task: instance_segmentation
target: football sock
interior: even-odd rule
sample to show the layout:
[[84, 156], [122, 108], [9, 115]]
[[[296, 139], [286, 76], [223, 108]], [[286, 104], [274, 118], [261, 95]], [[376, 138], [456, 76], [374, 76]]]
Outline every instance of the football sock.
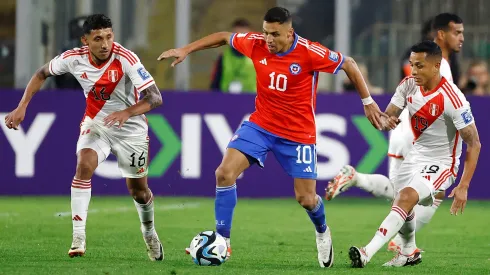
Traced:
[[420, 230], [423, 227], [428, 223], [429, 223], [438, 208], [442, 202], [443, 201], [439, 199], [435, 199], [433, 205], [431, 206], [427, 206], [417, 205], [413, 208], [416, 214], [416, 231]]
[[412, 211], [407, 217], [404, 224], [403, 225], [400, 229], [398, 235], [401, 237], [402, 241], [401, 250], [400, 252], [404, 255], [411, 255], [416, 248], [415, 239], [415, 230], [416, 224], [415, 213], [412, 209]]
[[365, 250], [369, 260], [374, 256], [374, 254], [396, 234], [404, 224], [407, 217], [407, 213], [404, 210], [397, 206], [392, 206], [391, 211], [382, 223], [379, 228], [375, 235], [371, 241], [365, 248]]
[[145, 204], [141, 204], [134, 200], [134, 203], [136, 207], [142, 227], [142, 231], [145, 235], [149, 235], [154, 233], [155, 229], [154, 228], [154, 210], [153, 195], [150, 190], [151, 195], [149, 200]]
[[237, 202], [237, 198], [236, 183], [231, 186], [223, 187], [216, 187], [215, 209], [216, 229], [217, 233], [221, 235], [226, 238], [230, 238], [230, 234], [232, 225], [233, 212]]
[[88, 207], [90, 202], [91, 196], [91, 180], [81, 180], [74, 178], [72, 182], [71, 191], [71, 201], [72, 217], [73, 233], [85, 235], [86, 223], [88, 211]]
[[311, 210], [306, 210], [307, 213], [311, 220], [315, 226], [317, 232], [319, 233], [323, 233], [325, 232], [327, 227], [326, 222], [326, 217], [324, 209], [324, 204], [322, 199], [320, 196], [316, 195], [317, 202], [315, 208]]
[[390, 180], [386, 176], [378, 174], [363, 174], [356, 172], [356, 186], [372, 194], [377, 197], [385, 198], [391, 200], [394, 198], [394, 192], [392, 184]]

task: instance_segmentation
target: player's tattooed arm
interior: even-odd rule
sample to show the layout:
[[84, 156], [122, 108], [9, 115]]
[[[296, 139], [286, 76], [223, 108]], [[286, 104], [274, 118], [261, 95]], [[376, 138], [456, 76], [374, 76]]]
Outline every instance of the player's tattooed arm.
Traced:
[[8, 128], [17, 130], [19, 125], [24, 119], [27, 107], [29, 103], [35, 94], [39, 91], [46, 79], [51, 76], [49, 69], [49, 62], [36, 71], [34, 75], [31, 78], [25, 90], [22, 98], [19, 103], [17, 108], [10, 113], [5, 117], [5, 123]]
[[477, 165], [478, 160], [481, 148], [481, 145], [477, 129], [475, 123], [474, 123], [459, 130], [459, 133], [464, 142], [467, 144], [467, 150], [464, 165], [464, 170], [460, 182], [457, 187], [454, 188], [449, 196], [450, 197], [455, 197], [450, 210], [450, 214], [457, 215], [459, 209], [462, 214], [466, 204], [467, 198], [467, 191]]
[[140, 115], [145, 113], [161, 105], [162, 105], [162, 97], [160, 92], [157, 86], [154, 84], [140, 92], [144, 96], [141, 100], [135, 104], [123, 110], [112, 113], [104, 118], [104, 126], [111, 127], [117, 124], [118, 128], [121, 128], [130, 117]]
[[151, 109], [153, 109], [161, 105], [162, 105], [162, 97], [160, 92], [155, 84], [147, 88], [142, 91], [141, 93], [143, 96], [142, 101], [146, 101], [150, 106]]

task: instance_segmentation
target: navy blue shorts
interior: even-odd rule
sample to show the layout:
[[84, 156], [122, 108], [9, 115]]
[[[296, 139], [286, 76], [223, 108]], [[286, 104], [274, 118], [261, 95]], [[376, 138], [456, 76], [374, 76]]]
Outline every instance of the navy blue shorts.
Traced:
[[282, 138], [267, 131], [256, 124], [246, 120], [237, 131], [228, 145], [228, 148], [233, 148], [238, 150], [245, 154], [251, 163], [258, 163], [259, 166], [264, 167], [265, 160], [269, 151], [272, 151], [276, 158], [287, 174], [294, 178], [317, 179], [317, 156], [315, 144], [303, 144], [295, 142]]

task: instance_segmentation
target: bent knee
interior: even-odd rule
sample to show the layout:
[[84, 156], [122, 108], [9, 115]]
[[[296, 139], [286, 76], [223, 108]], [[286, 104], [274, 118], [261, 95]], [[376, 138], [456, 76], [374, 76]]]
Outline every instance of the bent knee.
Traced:
[[309, 194], [307, 195], [297, 195], [296, 198], [297, 201], [303, 208], [308, 209], [313, 209], [316, 205], [316, 194]]
[[236, 179], [237, 175], [236, 176], [236, 171], [227, 166], [220, 165], [216, 170], [215, 173], [216, 178], [218, 185], [224, 184], [226, 186], [227, 184], [230, 185], [234, 183]]

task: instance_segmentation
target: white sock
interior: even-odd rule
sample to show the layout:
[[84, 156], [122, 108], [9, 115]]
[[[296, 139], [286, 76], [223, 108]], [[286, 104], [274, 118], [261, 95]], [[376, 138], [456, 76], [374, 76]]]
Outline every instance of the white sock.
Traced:
[[405, 255], [411, 255], [416, 248], [415, 238], [416, 218], [415, 212], [412, 209], [412, 211], [407, 217], [403, 226], [400, 228], [398, 236], [400, 236], [400, 237], [402, 241], [401, 249], [401, 253]]
[[377, 197], [381, 197], [390, 200], [394, 199], [394, 192], [392, 184], [390, 180], [386, 176], [378, 174], [368, 174], [356, 173], [356, 186], [372, 194]]
[[74, 178], [72, 182], [71, 191], [71, 203], [72, 215], [73, 233], [85, 235], [86, 224], [88, 209], [91, 197], [91, 180], [80, 180]]
[[416, 231], [420, 230], [423, 227], [428, 223], [429, 223], [436, 211], [442, 202], [442, 200], [436, 199], [435, 198], [433, 205], [431, 206], [427, 206], [417, 205], [413, 208], [416, 214]]
[[155, 230], [154, 227], [154, 211], [153, 194], [151, 194], [151, 196], [149, 200], [146, 204], [141, 204], [135, 201], [134, 201], [140, 220], [142, 226], [142, 230], [145, 235], [149, 235], [153, 234]]
[[371, 241], [365, 248], [365, 250], [369, 260], [373, 257], [376, 252], [382, 247], [398, 232], [405, 222], [407, 214], [404, 210], [397, 206], [393, 206], [390, 212], [380, 226], [380, 227]]

